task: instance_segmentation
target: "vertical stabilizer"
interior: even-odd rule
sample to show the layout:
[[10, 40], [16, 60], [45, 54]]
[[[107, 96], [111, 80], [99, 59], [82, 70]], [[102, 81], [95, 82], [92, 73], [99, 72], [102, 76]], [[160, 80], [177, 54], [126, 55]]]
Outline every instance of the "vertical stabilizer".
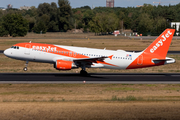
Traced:
[[152, 56], [154, 55], [158, 55], [163, 58], [165, 58], [167, 54], [169, 47], [171, 43], [171, 41], [173, 37], [175, 30], [176, 29], [166, 29], [151, 45], [143, 51], [145, 52], [143, 53], [152, 54]]

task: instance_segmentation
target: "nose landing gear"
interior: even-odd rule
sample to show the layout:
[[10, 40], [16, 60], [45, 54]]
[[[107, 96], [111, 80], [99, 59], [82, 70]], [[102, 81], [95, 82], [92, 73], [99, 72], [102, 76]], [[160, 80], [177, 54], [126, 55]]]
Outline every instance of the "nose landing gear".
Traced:
[[25, 68], [24, 66], [23, 70], [26, 71], [28, 70], [27, 65], [28, 67], [28, 61], [26, 61]]

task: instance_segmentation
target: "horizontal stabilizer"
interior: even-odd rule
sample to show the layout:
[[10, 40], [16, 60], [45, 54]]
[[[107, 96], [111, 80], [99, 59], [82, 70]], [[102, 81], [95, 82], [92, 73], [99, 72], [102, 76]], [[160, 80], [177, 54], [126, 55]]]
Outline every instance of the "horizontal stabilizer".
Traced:
[[161, 62], [166, 62], [163, 64], [168, 64], [175, 63], [175, 59], [166, 57], [166, 59], [152, 59], [152, 62], [156, 64], [160, 63]]

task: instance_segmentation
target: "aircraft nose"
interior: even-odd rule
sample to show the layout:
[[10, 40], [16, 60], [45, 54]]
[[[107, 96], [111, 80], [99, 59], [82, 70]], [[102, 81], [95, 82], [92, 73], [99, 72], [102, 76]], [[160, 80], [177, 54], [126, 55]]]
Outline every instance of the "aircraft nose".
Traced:
[[4, 55], [7, 55], [7, 50], [4, 50], [3, 54], [4, 52]]
[[5, 57], [6, 56], [9, 56], [10, 54], [10, 52], [7, 48], [4, 52]]

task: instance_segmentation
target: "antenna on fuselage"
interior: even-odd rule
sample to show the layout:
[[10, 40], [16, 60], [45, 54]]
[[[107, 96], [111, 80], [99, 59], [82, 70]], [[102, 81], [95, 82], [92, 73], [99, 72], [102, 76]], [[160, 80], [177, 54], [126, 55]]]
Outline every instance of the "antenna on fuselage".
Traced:
[[31, 42], [32, 41], [28, 42], [31, 43]]

